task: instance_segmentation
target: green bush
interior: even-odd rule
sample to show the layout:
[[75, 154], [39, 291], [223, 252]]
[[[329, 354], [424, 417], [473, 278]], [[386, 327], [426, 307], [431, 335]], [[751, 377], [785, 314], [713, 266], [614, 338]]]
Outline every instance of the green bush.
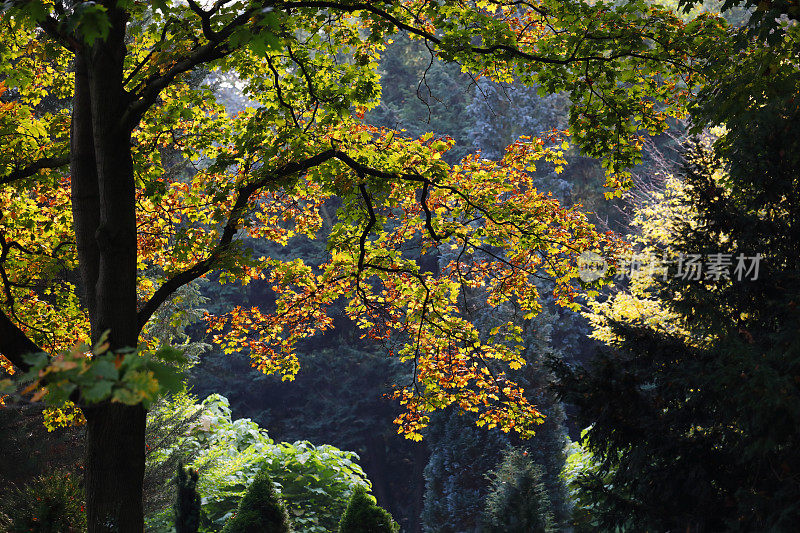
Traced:
[[228, 521], [223, 529], [223, 533], [288, 533], [292, 531], [286, 509], [276, 491], [268, 474], [263, 470], [257, 474], [241, 500], [234, 516]]
[[9, 533], [78, 533], [86, 530], [86, 517], [84, 509], [84, 496], [80, 480], [73, 473], [58, 471], [45, 476], [40, 476], [21, 487], [11, 486], [3, 490], [0, 499], [0, 530]]
[[377, 505], [375, 498], [368, 494], [363, 487], [359, 486], [354, 491], [339, 525], [339, 533], [393, 533], [399, 531], [399, 526], [393, 519], [390, 513]]
[[201, 530], [219, 531], [236, 509], [247, 487], [251, 485], [256, 475], [263, 470], [270, 476], [290, 515], [293, 530], [304, 533], [326, 533], [335, 530], [355, 486], [362, 486], [369, 490], [370, 484], [358, 463], [358, 455], [329, 445], [314, 445], [308, 442], [276, 443], [268, 436], [267, 431], [248, 419], [232, 420], [228, 400], [218, 395], [211, 395], [203, 402], [200, 422], [181, 446], [197, 458], [191, 465], [202, 472], [197, 487], [203, 499], [201, 515]]

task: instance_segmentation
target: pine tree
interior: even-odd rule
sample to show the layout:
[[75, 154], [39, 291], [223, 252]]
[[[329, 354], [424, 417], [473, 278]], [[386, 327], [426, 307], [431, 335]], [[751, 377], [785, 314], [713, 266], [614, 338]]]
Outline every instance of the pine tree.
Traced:
[[364, 487], [358, 486], [354, 491], [339, 525], [339, 533], [395, 533], [399, 530], [399, 526], [393, 519], [390, 513], [377, 505], [375, 498], [368, 494]]
[[496, 471], [490, 473], [491, 487], [486, 500], [484, 519], [485, 526], [484, 530], [488, 533], [545, 533], [555, 531], [553, 514], [545, 485], [542, 480], [543, 469], [530, 458], [527, 451], [511, 448], [504, 452], [502, 461]]
[[292, 529], [290, 525], [288, 514], [284, 505], [273, 485], [271, 480], [265, 471], [261, 471], [254, 479], [241, 501], [235, 514], [226, 524], [222, 533], [291, 533]]

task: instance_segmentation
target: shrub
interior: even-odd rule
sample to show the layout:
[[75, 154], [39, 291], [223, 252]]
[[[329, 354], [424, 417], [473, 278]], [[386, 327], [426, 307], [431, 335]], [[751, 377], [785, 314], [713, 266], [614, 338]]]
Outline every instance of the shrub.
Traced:
[[4, 489], [0, 498], [0, 530], [9, 533], [78, 533], [86, 530], [86, 517], [84, 509], [84, 497], [80, 479], [72, 473], [60, 471], [38, 477], [21, 487], [10, 486]]
[[359, 486], [355, 490], [342, 517], [339, 527], [339, 533], [393, 533], [399, 531], [399, 526], [393, 519], [390, 513], [378, 506], [375, 498], [368, 494], [364, 487]]
[[173, 525], [175, 497], [175, 475], [179, 464], [189, 465], [201, 475], [204, 473], [203, 465], [196, 462], [197, 450], [188, 448], [185, 444], [188, 433], [197, 425], [202, 413], [200, 406], [196, 405], [196, 399], [185, 390], [177, 393], [164, 396], [151, 406], [148, 413], [145, 440], [146, 447], [145, 454], [146, 465], [144, 479], [144, 488], [143, 501], [147, 531], [168, 531]]
[[293, 530], [305, 533], [328, 533], [335, 530], [351, 496], [354, 487], [359, 485], [369, 489], [370, 484], [364, 472], [357, 463], [358, 455], [329, 445], [314, 445], [308, 442], [276, 443], [268, 436], [267, 431], [248, 419], [232, 420], [228, 400], [216, 394], [207, 398], [202, 405], [202, 415], [197, 426], [181, 446], [196, 457], [191, 466], [199, 469], [201, 474], [197, 489], [203, 499], [200, 528], [217, 531], [227, 522], [235, 511], [245, 491], [259, 472], [266, 471], [282, 498], [290, 516]]
[[241, 500], [234, 516], [228, 521], [223, 529], [223, 533], [288, 533], [292, 531], [286, 509], [276, 491], [268, 474], [262, 470], [256, 476]]

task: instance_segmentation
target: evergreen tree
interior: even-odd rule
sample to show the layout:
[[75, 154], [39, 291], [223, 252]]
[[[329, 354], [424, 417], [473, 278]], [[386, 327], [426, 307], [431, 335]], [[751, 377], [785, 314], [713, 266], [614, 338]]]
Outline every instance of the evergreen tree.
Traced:
[[426, 437], [431, 449], [431, 456], [424, 470], [425, 484], [424, 506], [421, 518], [423, 530], [427, 532], [452, 533], [477, 530], [480, 525], [480, 518], [488, 486], [485, 475], [494, 465], [498, 454], [509, 445], [508, 436], [495, 432], [485, 432], [476, 427], [474, 421], [451, 411], [435, 418]]
[[545, 485], [542, 480], [543, 469], [530, 458], [527, 451], [511, 448], [504, 452], [502, 460], [496, 471], [490, 472], [491, 488], [486, 499], [484, 519], [486, 533], [545, 533], [555, 531], [553, 514]]
[[565, 409], [552, 386], [555, 378], [548, 366], [548, 361], [563, 360], [566, 356], [562, 350], [555, 349], [552, 334], [556, 331], [563, 331], [565, 325], [578, 325], [569, 319], [580, 316], [566, 309], [566, 318], [549, 297], [541, 313], [525, 324], [524, 331], [527, 364], [522, 370], [520, 380], [524, 385], [532, 401], [546, 417], [531, 441], [524, 444], [528, 447], [527, 458], [541, 468], [541, 479], [547, 495], [553, 515], [554, 524], [562, 524], [568, 519], [571, 505], [568, 499], [566, 487], [560, 475], [566, 460], [566, 449], [568, 442]]
[[[671, 200], [674, 213], [663, 220], [666, 202], [651, 209], [650, 232], [662, 250], [676, 259], [664, 278], [632, 284], [630, 293], [617, 294], [604, 309], [606, 318], [597, 318], [597, 331], [612, 348], [599, 355], [592, 368], [574, 371], [561, 367], [566, 398], [579, 406], [582, 422], [593, 425], [587, 433], [589, 449], [603, 462], [599, 477], [611, 483], [586, 481], [584, 488], [603, 502], [601, 527], [612, 530], [630, 519], [636, 530], [735, 531], [793, 531], [800, 516], [800, 345], [797, 334], [800, 275], [800, 201], [797, 182], [800, 168], [800, 111], [795, 100], [799, 75], [777, 76], [777, 85], [766, 101], [738, 100], [737, 87], [729, 84], [719, 93], [736, 99], [722, 102], [746, 108], [725, 119], [727, 129], [713, 147], [699, 140], [689, 144], [683, 174], [684, 194]], [[692, 256], [703, 258], [702, 275], [688, 275], [687, 262]], [[727, 262], [719, 276], [711, 266], [714, 260]]]
[[[523, 443], [512, 435], [483, 431], [475, 427], [474, 419], [449, 413], [434, 419], [426, 439], [431, 445], [431, 455], [424, 472], [426, 484], [422, 522], [424, 531], [444, 532], [478, 531], [489, 486], [486, 475], [497, 463], [497, 458], [509, 446]], [[567, 498], [565, 485], [560, 476], [565, 460], [566, 435], [564, 410], [551, 387], [553, 377], [546, 366], [546, 360], [562, 358], [561, 352], [553, 349], [551, 335], [560, 315], [552, 298], [545, 297], [543, 310], [531, 320], [523, 320], [511, 304], [488, 310], [485, 304], [485, 295], [475, 291], [465, 291], [463, 307], [483, 336], [510, 319], [520, 323], [527, 364], [521, 369], [497, 368], [524, 386], [528, 398], [546, 418], [537, 428], [529, 459], [539, 465], [548, 498], [552, 503], [556, 524], [568, 520], [570, 506]], [[440, 264], [446, 264], [457, 251], [443, 251], [439, 259]], [[540, 281], [539, 293], [544, 295], [552, 292], [552, 287]]]
[[339, 525], [339, 533], [395, 533], [399, 530], [399, 526], [393, 519], [390, 513], [377, 505], [375, 498], [369, 495], [364, 487], [358, 486], [354, 491]]
[[418, 136], [431, 131], [437, 136], [449, 136], [456, 142], [456, 146], [445, 156], [449, 162], [455, 163], [472, 151], [469, 135], [471, 121], [464, 119], [465, 109], [473, 97], [470, 76], [462, 72], [457, 65], [443, 62], [432, 57], [429, 49], [420, 40], [413, 40], [401, 33], [387, 47], [381, 58], [381, 82], [382, 94], [381, 103], [374, 109], [367, 112], [365, 118], [368, 123], [395, 129], [402, 128], [409, 136]]
[[271, 480], [266, 472], [262, 470], [255, 478], [240, 502], [237, 510], [233, 517], [228, 521], [223, 529], [223, 533], [288, 533], [292, 531], [285, 506], [274, 488]]
[[551, 94], [544, 96], [538, 95], [538, 87], [515, 84], [502, 84], [482, 77], [475, 83], [474, 96], [467, 108], [470, 119], [469, 137], [474, 147], [482, 152], [483, 157], [494, 160], [502, 158], [506, 147], [523, 135], [534, 136], [553, 129], [561, 129], [567, 126], [568, 100], [565, 94]]
[[199, 525], [199, 521], [201, 504], [200, 496], [197, 491], [196, 487], [198, 479], [198, 474], [196, 470], [192, 469], [185, 469], [182, 463], [178, 464], [177, 483], [177, 496], [174, 508], [175, 512], [175, 525], [177, 533], [197, 533]]

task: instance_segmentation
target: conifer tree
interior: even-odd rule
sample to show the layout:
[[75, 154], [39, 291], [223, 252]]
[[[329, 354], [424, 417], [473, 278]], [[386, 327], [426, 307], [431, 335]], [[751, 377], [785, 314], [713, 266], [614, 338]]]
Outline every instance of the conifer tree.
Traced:
[[[630, 519], [637, 530], [734, 531], [792, 531], [800, 517], [800, 387], [800, 346], [797, 341], [798, 297], [800, 290], [800, 203], [798, 180], [800, 165], [800, 110], [795, 99], [800, 82], [797, 69], [777, 71], [766, 89], [758, 65], [764, 57], [797, 47], [796, 35], [782, 47], [752, 51], [705, 93], [697, 117], [726, 127], [713, 145], [696, 139], [687, 146], [680, 196], [666, 195], [658, 205], [650, 206], [643, 226], [649, 246], [673, 259], [664, 277], [632, 283], [629, 291], [615, 295], [595, 318], [596, 334], [610, 346], [589, 368], [575, 371], [560, 367], [566, 399], [579, 406], [579, 419], [591, 427], [587, 433], [589, 448], [604, 466], [595, 482], [585, 478], [584, 489], [605, 503], [600, 527], [610, 531]], [[689, 261], [698, 257], [701, 272], [690, 272]], [[760, 101], [744, 96], [757, 90], [766, 97]]]
[[389, 512], [378, 506], [375, 498], [368, 494], [363, 486], [357, 486], [354, 492], [339, 525], [339, 533], [395, 533], [399, 530], [399, 526], [393, 519]]
[[199, 494], [196, 489], [198, 478], [198, 472], [191, 468], [185, 469], [182, 462], [178, 464], [177, 485], [178, 492], [175, 507], [175, 525], [177, 533], [197, 533], [199, 525], [199, 519], [201, 503]]
[[528, 451], [511, 448], [504, 452], [502, 461], [496, 471], [490, 473], [491, 487], [487, 497], [484, 518], [485, 526], [484, 530], [488, 533], [544, 533], [555, 531], [552, 511], [546, 488], [542, 480], [543, 470], [528, 455]]
[[234, 516], [228, 521], [223, 529], [223, 533], [291, 533], [291, 528], [287, 511], [283, 502], [273, 486], [270, 478], [266, 472], [262, 471], [257, 475], [244, 495]]
[[478, 528], [488, 485], [485, 475], [495, 464], [497, 455], [510, 444], [508, 436], [498, 432], [485, 432], [475, 427], [474, 422], [450, 410], [435, 418], [426, 437], [431, 447], [431, 455], [424, 471], [425, 484], [424, 505], [421, 517], [422, 527], [425, 532], [452, 533], [463, 531], [474, 531]]

